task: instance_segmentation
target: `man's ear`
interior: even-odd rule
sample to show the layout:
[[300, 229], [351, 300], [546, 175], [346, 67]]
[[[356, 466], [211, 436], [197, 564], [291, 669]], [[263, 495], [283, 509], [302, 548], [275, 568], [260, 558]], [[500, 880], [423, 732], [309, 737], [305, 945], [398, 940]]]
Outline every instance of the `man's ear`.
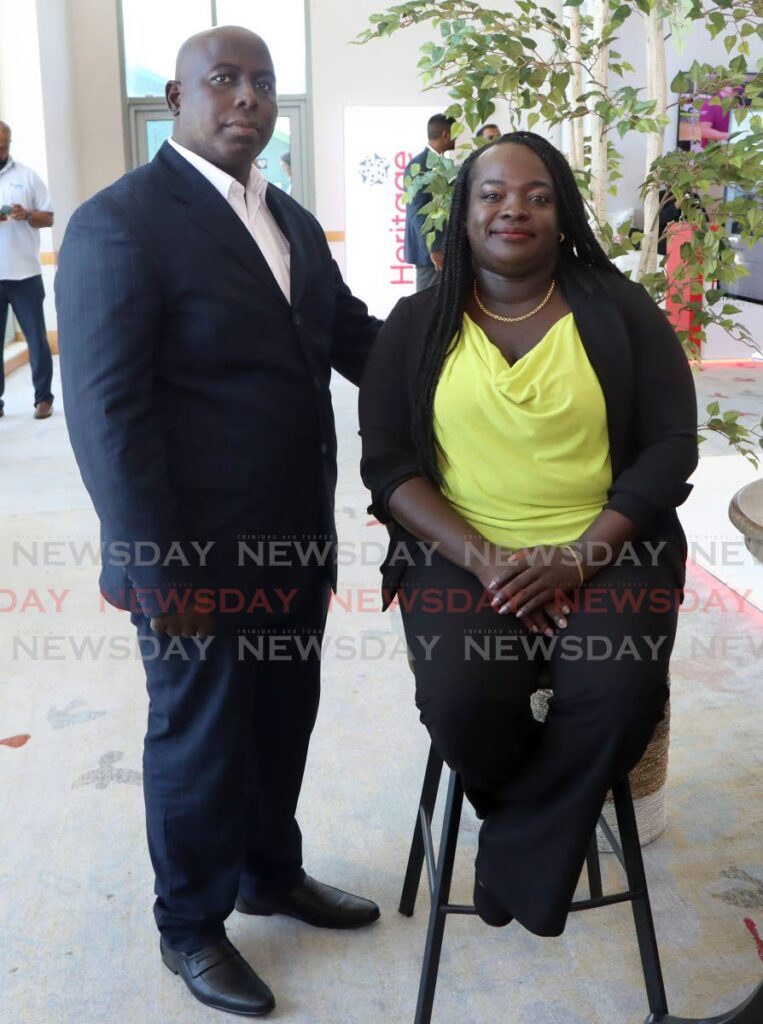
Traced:
[[173, 116], [177, 117], [180, 111], [181, 83], [175, 80], [169, 80], [165, 87], [165, 97], [167, 105]]

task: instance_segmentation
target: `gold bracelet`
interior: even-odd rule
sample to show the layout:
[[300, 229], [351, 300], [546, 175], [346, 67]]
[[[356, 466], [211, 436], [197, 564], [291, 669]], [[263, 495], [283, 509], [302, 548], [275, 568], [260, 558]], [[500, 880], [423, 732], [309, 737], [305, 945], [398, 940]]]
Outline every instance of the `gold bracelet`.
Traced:
[[580, 578], [580, 584], [583, 585], [585, 581], [582, 565], [582, 560], [569, 543], [561, 545], [562, 550], [567, 549], [570, 551], [577, 567]]

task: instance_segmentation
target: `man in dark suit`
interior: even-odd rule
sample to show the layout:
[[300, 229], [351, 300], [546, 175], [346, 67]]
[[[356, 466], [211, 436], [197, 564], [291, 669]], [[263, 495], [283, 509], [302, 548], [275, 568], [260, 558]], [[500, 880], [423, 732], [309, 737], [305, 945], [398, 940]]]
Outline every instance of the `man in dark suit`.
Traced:
[[275, 1005], [271, 992], [225, 937], [224, 921], [234, 908], [249, 914], [286, 914], [320, 927], [355, 928], [378, 918], [377, 905], [318, 882], [305, 874], [295, 812], [319, 696], [319, 646], [335, 571], [334, 491], [336, 479], [336, 445], [329, 382], [332, 367], [357, 384], [380, 324], [345, 287], [317, 221], [281, 190], [269, 187], [252, 163], [272, 136], [277, 115], [274, 69], [265, 42], [244, 29], [220, 28], [193, 37], [182, 46], [166, 100], [176, 119], [173, 135], [150, 164], [130, 173], [79, 207], [65, 233], [56, 285], [62, 377], [68, 427], [81, 472], [101, 522], [103, 550], [102, 590], [111, 602], [132, 612], [144, 661], [150, 703], [143, 766], [148, 838], [156, 879], [155, 912], [163, 961], [203, 1003], [244, 1015], [264, 1015]]
[[[427, 216], [419, 211], [432, 200], [431, 192], [421, 187], [407, 206], [404, 251], [405, 261], [416, 266], [416, 292], [433, 286], [442, 267], [442, 232], [437, 233], [430, 252], [426, 242], [426, 234], [422, 231]], [[408, 188], [415, 178], [412, 173], [413, 164], [418, 165], [420, 172], [426, 171], [432, 152], [438, 156], [455, 149], [455, 140], [451, 136], [451, 127], [455, 120], [438, 113], [430, 118], [427, 125], [428, 143], [427, 148], [413, 158], [406, 167], [404, 179]]]

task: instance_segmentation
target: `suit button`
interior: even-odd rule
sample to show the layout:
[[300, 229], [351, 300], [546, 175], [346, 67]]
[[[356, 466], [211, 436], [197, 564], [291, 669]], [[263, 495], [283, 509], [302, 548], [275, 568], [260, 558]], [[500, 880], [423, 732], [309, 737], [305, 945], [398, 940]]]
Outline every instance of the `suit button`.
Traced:
[[302, 324], [302, 318], [300, 314], [296, 312], [293, 316], [293, 321], [294, 325], [298, 327]]
[[326, 454], [328, 450], [328, 446], [326, 442], [322, 442], [321, 446], [321, 450], [322, 454]]
[[316, 389], [320, 390], [321, 388], [321, 380], [320, 378], [317, 374], [314, 378], [314, 384], [316, 388]]

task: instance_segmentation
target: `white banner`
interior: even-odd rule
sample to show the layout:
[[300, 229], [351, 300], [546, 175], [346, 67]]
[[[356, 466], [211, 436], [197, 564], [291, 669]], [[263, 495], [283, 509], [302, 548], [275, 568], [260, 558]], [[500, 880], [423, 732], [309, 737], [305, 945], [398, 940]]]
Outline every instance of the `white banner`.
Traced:
[[345, 226], [347, 282], [353, 293], [367, 303], [371, 313], [385, 318], [398, 299], [415, 291], [415, 269], [404, 262], [405, 207], [403, 202], [405, 165], [426, 147], [428, 118], [440, 110], [434, 107], [398, 107], [356, 106], [345, 108], [345, 184], [346, 206]]

